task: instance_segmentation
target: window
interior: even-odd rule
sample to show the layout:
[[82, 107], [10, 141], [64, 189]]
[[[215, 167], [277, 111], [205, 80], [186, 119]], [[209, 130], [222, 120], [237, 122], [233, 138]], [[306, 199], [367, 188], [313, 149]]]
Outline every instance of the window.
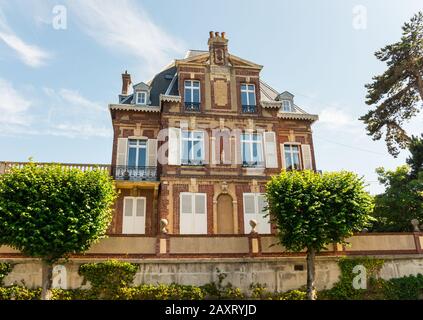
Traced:
[[262, 136], [261, 134], [253, 133], [244, 133], [241, 137], [241, 148], [243, 164], [245, 166], [257, 166], [263, 164], [263, 155]]
[[180, 234], [207, 234], [207, 199], [205, 193], [195, 193], [182, 192], [180, 195]]
[[147, 93], [144, 91], [140, 91], [142, 92], [137, 92], [136, 95], [136, 104], [142, 105], [146, 105], [147, 103]]
[[122, 233], [127, 234], [145, 234], [145, 224], [146, 202], [146, 197], [124, 197], [124, 213], [123, 220]]
[[145, 140], [138, 140], [130, 139], [128, 143], [128, 167], [145, 167], [147, 162], [147, 141]]
[[250, 221], [254, 219], [257, 223], [256, 232], [263, 234], [267, 234], [271, 233], [269, 218], [264, 216], [268, 213], [264, 210], [267, 205], [266, 199], [264, 194], [258, 193], [244, 193], [243, 196], [244, 218], [244, 232], [248, 235], [251, 231]]
[[299, 145], [295, 145], [285, 144], [284, 147], [285, 162], [286, 170], [299, 170], [301, 169], [300, 164], [300, 153], [299, 149], [300, 147]]
[[252, 113], [256, 112], [256, 102], [255, 89], [255, 85], [253, 84], [241, 84], [241, 97], [242, 111], [248, 113]]
[[203, 163], [205, 155], [204, 154], [205, 147], [204, 146], [204, 132], [200, 131], [182, 131], [182, 156], [181, 163], [184, 164], [200, 165]]
[[200, 106], [200, 82], [195, 80], [185, 80], [184, 95], [184, 99], [186, 108], [192, 107], [194, 111], [200, 111], [196, 109], [196, 108]]
[[291, 112], [293, 111], [292, 106], [292, 104], [290, 100], [284, 100], [282, 101], [283, 111], [286, 112]]

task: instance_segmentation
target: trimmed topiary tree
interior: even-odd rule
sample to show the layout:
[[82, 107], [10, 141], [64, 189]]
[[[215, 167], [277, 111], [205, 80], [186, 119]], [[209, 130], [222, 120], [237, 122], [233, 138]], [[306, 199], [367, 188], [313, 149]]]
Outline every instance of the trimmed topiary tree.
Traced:
[[315, 282], [315, 255], [332, 243], [344, 243], [344, 239], [351, 236], [355, 232], [360, 231], [374, 219], [370, 216], [373, 206], [373, 199], [364, 189], [363, 181], [354, 173], [342, 171], [338, 172], [319, 174], [312, 171], [284, 171], [279, 175], [274, 177], [268, 182], [266, 194], [270, 216], [276, 225], [279, 241], [288, 250], [298, 252], [306, 248], [307, 254], [307, 297], [312, 300], [316, 299]]
[[26, 255], [42, 259], [42, 299], [49, 299], [51, 295], [52, 276], [53, 264], [62, 258], [67, 258], [72, 254], [81, 253], [89, 249], [91, 245], [104, 236], [112, 218], [112, 208], [116, 195], [112, 180], [108, 173], [97, 169], [84, 172], [78, 169], [72, 169], [58, 165], [50, 165], [38, 166], [32, 162], [21, 168], [13, 168], [7, 173], [0, 176], [0, 244], [11, 246]]

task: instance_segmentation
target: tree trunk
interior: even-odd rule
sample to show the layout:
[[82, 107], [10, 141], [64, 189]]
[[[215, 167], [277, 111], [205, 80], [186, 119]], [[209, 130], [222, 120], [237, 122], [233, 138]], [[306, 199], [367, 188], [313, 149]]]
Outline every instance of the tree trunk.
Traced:
[[316, 300], [317, 294], [316, 296], [315, 281], [315, 249], [311, 248], [307, 250], [307, 299], [310, 300]]
[[42, 288], [41, 299], [44, 300], [50, 300], [52, 295], [51, 289], [52, 285], [52, 283], [53, 265], [51, 263], [44, 261], [42, 261]]

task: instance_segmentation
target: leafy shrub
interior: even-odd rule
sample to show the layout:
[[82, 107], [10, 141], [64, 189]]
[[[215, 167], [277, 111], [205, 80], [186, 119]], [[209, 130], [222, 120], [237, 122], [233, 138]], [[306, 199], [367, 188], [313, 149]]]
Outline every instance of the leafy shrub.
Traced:
[[423, 274], [419, 274], [416, 276], [413, 275], [400, 278], [391, 279], [387, 281], [383, 288], [385, 298], [391, 300], [415, 300], [422, 299], [423, 291]]
[[174, 284], [166, 285], [162, 284], [158, 285], [148, 285], [144, 284], [139, 286], [126, 288], [121, 288], [119, 292], [119, 299], [126, 300], [200, 300], [204, 299], [204, 293], [199, 287], [188, 285], [184, 285]]
[[0, 263], [0, 286], [3, 285], [3, 281], [6, 276], [12, 271], [13, 267], [10, 263]]
[[138, 269], [138, 265], [114, 260], [104, 262], [84, 264], [79, 267], [79, 274], [84, 277], [83, 284], [89, 281], [93, 292], [101, 299], [112, 299], [118, 297], [120, 289], [131, 286], [133, 282], [136, 273]]
[[223, 273], [217, 268], [216, 269], [217, 277], [217, 281], [206, 284], [200, 287], [205, 293], [207, 299], [243, 299], [244, 295], [239, 288], [234, 288], [232, 284], [229, 282], [225, 285], [223, 285], [223, 281], [227, 276], [227, 274]]
[[39, 300], [41, 296], [41, 288], [33, 289], [29, 289], [25, 287], [21, 286], [12, 286], [8, 287], [0, 287], [0, 300]]

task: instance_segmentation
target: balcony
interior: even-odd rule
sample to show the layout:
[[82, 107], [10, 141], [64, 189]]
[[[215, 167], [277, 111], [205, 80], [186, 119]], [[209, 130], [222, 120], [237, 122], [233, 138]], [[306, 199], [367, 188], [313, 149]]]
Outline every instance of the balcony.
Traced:
[[242, 167], [247, 168], [263, 168], [265, 167], [265, 163], [261, 161], [243, 161], [242, 166]]
[[253, 113], [257, 113], [257, 106], [255, 105], [242, 105], [242, 112], [244, 113], [248, 113], [252, 114]]
[[181, 161], [181, 165], [192, 166], [202, 166], [204, 165], [204, 161], [202, 160], [186, 159], [182, 159]]
[[200, 112], [200, 102], [185, 102], [185, 111], [192, 112]]
[[140, 181], [157, 181], [157, 167], [135, 166], [114, 166], [113, 169], [114, 178], [117, 180]]

